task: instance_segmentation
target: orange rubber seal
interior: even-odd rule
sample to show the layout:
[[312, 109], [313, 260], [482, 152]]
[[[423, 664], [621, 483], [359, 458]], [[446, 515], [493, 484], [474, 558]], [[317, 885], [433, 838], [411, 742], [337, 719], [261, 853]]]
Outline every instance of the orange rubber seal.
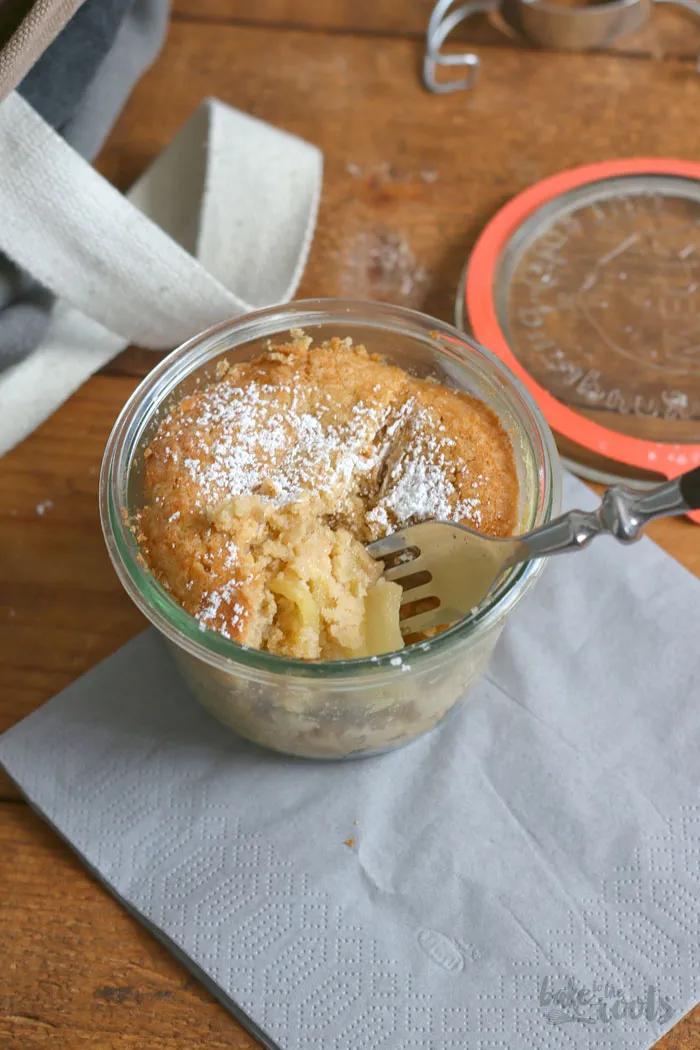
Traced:
[[[497, 213], [482, 233], [469, 260], [465, 285], [465, 309], [474, 337], [498, 356], [521, 381], [532, 394], [552, 428], [566, 438], [604, 457], [638, 468], [656, 471], [671, 479], [700, 464], [700, 444], [670, 443], [648, 440], [626, 435], [594, 422], [561, 402], [535, 380], [511, 350], [498, 318], [494, 294], [496, 274], [503, 249], [518, 228], [536, 209], [571, 190], [614, 177], [637, 175], [668, 175], [700, 181], [700, 164], [664, 158], [635, 158], [608, 161], [577, 167], [550, 177], [517, 195]], [[693, 520], [700, 521], [696, 513]]]

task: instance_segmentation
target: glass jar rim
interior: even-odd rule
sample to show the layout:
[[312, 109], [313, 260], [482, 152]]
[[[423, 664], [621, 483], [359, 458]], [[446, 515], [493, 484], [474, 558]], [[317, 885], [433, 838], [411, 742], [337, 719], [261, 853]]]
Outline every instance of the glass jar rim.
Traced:
[[265, 308], [214, 325], [181, 344], [158, 363], [134, 390], [119, 414], [106, 444], [99, 481], [100, 518], [107, 548], [117, 574], [128, 595], [152, 624], [174, 644], [221, 670], [236, 668], [251, 674], [259, 672], [298, 677], [333, 678], [382, 671], [397, 672], [404, 666], [438, 655], [457, 642], [481, 635], [518, 602], [543, 569], [542, 559], [515, 566], [481, 605], [443, 632], [398, 651], [377, 656], [314, 662], [291, 658], [244, 646], [214, 631], [201, 629], [199, 622], [179, 605], [149, 572], [142, 559], [128, 522], [127, 487], [133, 461], [141, 437], [164, 401], [180, 382], [210, 359], [225, 351], [217, 341], [229, 335], [238, 337], [230, 349], [260, 338], [266, 338], [297, 328], [348, 322], [428, 341], [439, 354], [455, 356], [464, 367], [477, 366], [498, 382], [528, 441], [542, 487], [540, 503], [535, 510], [536, 524], [547, 520], [558, 509], [561, 485], [557, 452], [549, 426], [526, 389], [492, 353], [452, 326], [413, 309], [375, 301], [317, 298]]

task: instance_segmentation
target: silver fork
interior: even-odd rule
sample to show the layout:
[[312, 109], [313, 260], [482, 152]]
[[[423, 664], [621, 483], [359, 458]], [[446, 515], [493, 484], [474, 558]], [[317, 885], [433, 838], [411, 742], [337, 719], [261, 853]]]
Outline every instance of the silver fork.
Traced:
[[588, 512], [573, 510], [524, 535], [504, 538], [489, 537], [464, 526], [450, 522], [430, 521], [407, 527], [369, 545], [366, 550], [376, 559], [385, 562], [384, 578], [403, 585], [405, 600], [401, 608], [401, 629], [405, 636], [460, 620], [483, 600], [506, 569], [518, 563], [547, 555], [580, 550], [599, 534], [609, 534], [625, 544], [638, 539], [644, 526], [654, 518], [677, 515], [700, 509], [700, 466], [672, 481], [642, 492], [618, 486], [606, 490], [598, 509]]

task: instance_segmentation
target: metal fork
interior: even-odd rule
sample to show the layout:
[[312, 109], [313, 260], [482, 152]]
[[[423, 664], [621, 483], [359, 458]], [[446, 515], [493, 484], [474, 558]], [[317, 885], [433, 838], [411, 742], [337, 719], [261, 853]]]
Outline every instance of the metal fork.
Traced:
[[410, 526], [367, 546], [367, 550], [376, 559], [385, 562], [384, 578], [403, 585], [405, 600], [401, 607], [401, 627], [404, 637], [458, 621], [481, 603], [505, 570], [521, 562], [552, 554], [580, 550], [599, 534], [609, 534], [625, 544], [639, 539], [643, 526], [657, 517], [673, 516], [700, 509], [700, 466], [674, 480], [640, 493], [621, 486], [606, 489], [598, 509], [589, 512], [573, 510], [524, 535], [494, 539], [457, 523], [432, 521]]

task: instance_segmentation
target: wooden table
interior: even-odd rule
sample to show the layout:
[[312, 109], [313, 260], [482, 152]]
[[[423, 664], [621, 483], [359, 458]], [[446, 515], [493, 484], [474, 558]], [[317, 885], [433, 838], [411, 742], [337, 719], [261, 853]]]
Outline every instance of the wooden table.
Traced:
[[[409, 304], [450, 320], [459, 272], [479, 230], [504, 200], [534, 181], [568, 166], [615, 156], [653, 154], [698, 159], [697, 119], [700, 103], [700, 78], [694, 72], [700, 29], [681, 14], [657, 11], [653, 26], [608, 54], [572, 55], [533, 52], [505, 38], [483, 17], [464, 32], [483, 56], [482, 78], [474, 94], [430, 97], [418, 84], [421, 36], [431, 4], [425, 0], [178, 0], [164, 53], [138, 87], [99, 158], [99, 168], [116, 184], [125, 188], [170, 139], [204, 95], [212, 95], [318, 143], [326, 155], [325, 183], [317, 233], [299, 294], [369, 296]], [[107, 1048], [143, 1050], [246, 1048], [258, 1045], [88, 874], [4, 779], [0, 783], [0, 945], [0, 1045], [8, 1050]], [[143, 628], [143, 621], [122, 592], [104, 552], [95, 505], [101, 451], [117, 410], [155, 358], [131, 349], [94, 377], [30, 438], [0, 461], [0, 730], [27, 714]], [[650, 534], [693, 572], [700, 574], [700, 533], [686, 521], [659, 522]], [[700, 1010], [694, 1011], [657, 1045], [664, 1050], [697, 1050], [700, 1046]]]

